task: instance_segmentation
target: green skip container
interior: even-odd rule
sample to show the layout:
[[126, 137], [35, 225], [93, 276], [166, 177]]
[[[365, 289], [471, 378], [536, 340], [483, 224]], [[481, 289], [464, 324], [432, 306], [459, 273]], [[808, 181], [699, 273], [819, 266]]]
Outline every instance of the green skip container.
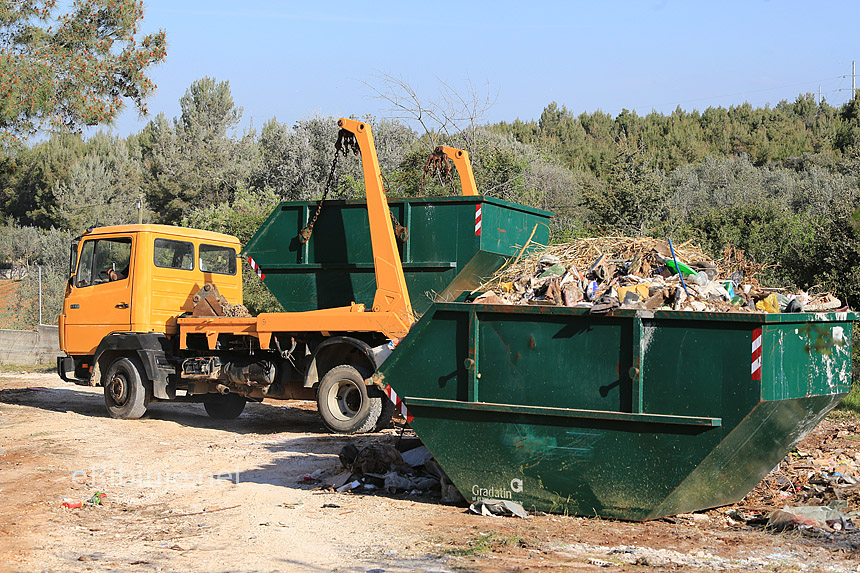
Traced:
[[[549, 237], [549, 220], [553, 213], [487, 197], [486, 196], [428, 198], [390, 199], [389, 204], [393, 216], [409, 230], [406, 242], [398, 242], [405, 276], [414, 311], [421, 314], [430, 306], [432, 300], [453, 300], [462, 292], [474, 288], [525, 247], [547, 244]], [[316, 202], [283, 202], [275, 209], [245, 247], [243, 254], [254, 261], [250, 266], [259, 268], [267, 287], [287, 311], [304, 311], [346, 306], [353, 302], [371, 306], [376, 288], [366, 203], [362, 200], [331, 200], [324, 203], [310, 240], [304, 245], [298, 239], [299, 233], [316, 211]]]
[[389, 385], [404, 402], [415, 431], [467, 499], [507, 499], [538, 511], [641, 520], [715, 507], [741, 500], [850, 391], [853, 313], [750, 314], [617, 310], [611, 315], [590, 315], [587, 309], [537, 306], [480, 305], [454, 302], [433, 304], [373, 377], [378, 384]]

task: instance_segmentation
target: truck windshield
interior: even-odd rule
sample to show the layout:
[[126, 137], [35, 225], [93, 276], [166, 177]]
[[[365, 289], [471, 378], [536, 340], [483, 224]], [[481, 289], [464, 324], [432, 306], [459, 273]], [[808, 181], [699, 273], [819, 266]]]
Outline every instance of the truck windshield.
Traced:
[[84, 287], [116, 280], [124, 280], [128, 277], [131, 248], [131, 238], [112, 238], [85, 241], [82, 248], [76, 278], [76, 287]]

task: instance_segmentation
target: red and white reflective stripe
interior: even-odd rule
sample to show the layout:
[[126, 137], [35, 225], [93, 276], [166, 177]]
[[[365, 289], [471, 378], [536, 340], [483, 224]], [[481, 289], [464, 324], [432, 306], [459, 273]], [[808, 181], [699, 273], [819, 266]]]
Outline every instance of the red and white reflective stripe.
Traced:
[[385, 393], [395, 406], [397, 411], [406, 419], [407, 423], [411, 423], [414, 419], [414, 417], [410, 415], [404, 403], [403, 402], [390, 385], [386, 385], [384, 389]]
[[762, 356], [762, 328], [758, 328], [753, 331], [752, 350], [752, 357], [751, 370], [752, 380], [761, 380]]
[[480, 203], [475, 206], [476, 210], [475, 215], [475, 235], [480, 237], [481, 233], [481, 229], [482, 223], [481, 225], [482, 211], [482, 206]]
[[248, 259], [249, 264], [256, 273], [261, 280], [265, 280], [265, 275], [259, 265], [255, 262], [253, 258], [249, 256]]

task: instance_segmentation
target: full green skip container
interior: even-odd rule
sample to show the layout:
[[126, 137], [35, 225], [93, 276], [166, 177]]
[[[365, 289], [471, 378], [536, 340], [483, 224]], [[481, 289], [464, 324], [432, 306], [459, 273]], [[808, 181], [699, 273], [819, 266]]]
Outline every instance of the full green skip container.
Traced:
[[759, 314], [617, 311], [610, 315], [590, 315], [588, 309], [443, 303], [433, 305], [375, 374], [376, 381], [391, 386], [406, 405], [415, 431], [467, 499], [508, 499], [539, 511], [642, 520], [723, 505], [741, 500], [850, 390], [852, 326], [856, 313]]
[[[409, 232], [406, 242], [398, 242], [405, 276], [414, 310], [420, 314], [428, 308], [432, 299], [453, 300], [462, 291], [472, 289], [528, 244], [532, 246], [547, 244], [549, 237], [548, 221], [552, 213], [492, 198], [477, 196], [465, 197], [394, 199], [388, 201], [393, 215]], [[376, 288], [366, 203], [358, 200], [332, 200], [324, 203], [309, 243], [301, 244], [297, 236], [316, 211], [316, 202], [283, 202], [276, 208], [245, 247], [244, 255], [251, 258], [265, 276], [264, 282], [286, 311], [303, 311], [345, 306], [355, 302], [371, 307]]]

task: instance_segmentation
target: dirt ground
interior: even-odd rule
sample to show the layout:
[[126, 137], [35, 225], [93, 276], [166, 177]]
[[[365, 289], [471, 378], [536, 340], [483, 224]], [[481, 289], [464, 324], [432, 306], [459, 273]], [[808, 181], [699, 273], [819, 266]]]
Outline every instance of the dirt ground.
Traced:
[[[490, 571], [671, 570], [860, 571], [860, 533], [841, 532], [822, 537], [791, 531], [777, 533], [729, 520], [723, 507], [705, 513], [643, 523], [545, 515], [529, 519], [482, 517], [469, 513], [465, 507], [441, 504], [437, 496], [324, 493], [299, 478], [318, 469], [331, 476], [341, 470], [337, 454], [351, 438], [327, 434], [310, 403], [297, 402], [251, 403], [237, 421], [216, 421], [207, 417], [202, 406], [190, 404], [153, 404], [145, 418], [134, 422], [107, 418], [100, 389], [67, 385], [52, 374], [5, 374], [0, 385], [0, 569], [16, 571], [65, 570], [304, 571], [371, 572], [430, 571]], [[810, 435], [798, 450], [851, 458], [857, 453], [858, 418], [831, 417]], [[773, 478], [737, 507], [769, 510], [793, 501], [776, 491]], [[398, 439], [400, 428], [357, 438], [357, 445]], [[62, 502], [87, 500], [97, 492], [104, 492], [103, 505], [66, 509]]]
[[0, 279], [0, 328], [12, 328], [14, 319], [13, 313], [6, 313], [7, 306], [18, 285], [18, 281], [7, 279]]

